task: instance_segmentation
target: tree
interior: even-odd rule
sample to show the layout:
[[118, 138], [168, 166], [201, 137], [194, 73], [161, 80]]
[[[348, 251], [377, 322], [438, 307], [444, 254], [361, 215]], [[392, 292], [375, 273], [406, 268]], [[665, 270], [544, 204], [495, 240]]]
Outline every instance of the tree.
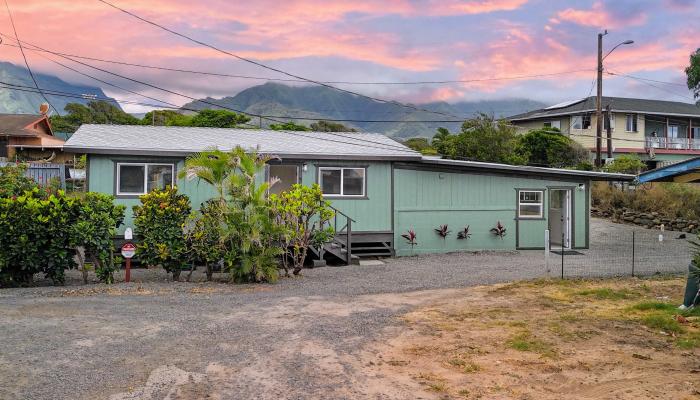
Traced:
[[403, 143], [408, 147], [425, 155], [436, 155], [437, 151], [430, 144], [427, 138], [410, 138]]
[[311, 130], [321, 132], [356, 132], [355, 128], [350, 128], [340, 123], [332, 122], [321, 120], [310, 125]]
[[642, 162], [638, 156], [630, 154], [631, 155], [622, 155], [614, 158], [614, 159], [611, 163], [606, 165], [603, 169], [607, 172], [618, 173], [635, 174], [635, 175], [646, 169], [646, 165]]
[[485, 114], [481, 114], [477, 117], [464, 122], [459, 134], [450, 134], [445, 128], [439, 128], [438, 133], [434, 136], [432, 144], [440, 155], [453, 159], [466, 159], [478, 161], [511, 164], [523, 164], [525, 159], [516, 152], [518, 138], [515, 129], [504, 120], [497, 120]]
[[568, 137], [562, 135], [558, 129], [554, 128], [542, 128], [544, 129], [532, 130], [518, 138], [518, 144], [517, 151], [520, 156], [524, 158], [526, 163], [530, 165], [559, 168], [574, 167], [582, 165], [588, 161], [589, 152], [585, 148]]
[[205, 109], [200, 111], [194, 116], [191, 119], [191, 126], [196, 127], [234, 128], [241, 124], [247, 123], [251, 120], [248, 116], [227, 110], [217, 110]]
[[141, 122], [144, 125], [169, 126], [192, 126], [192, 116], [186, 115], [174, 110], [154, 110], [145, 114]]
[[232, 152], [232, 159], [236, 160], [236, 173], [229, 176], [231, 199], [225, 215], [225, 223], [224, 234], [226, 242], [226, 250], [224, 256], [224, 260], [235, 282], [275, 282], [278, 277], [278, 256], [282, 255], [282, 250], [276, 242], [280, 235], [279, 226], [274, 219], [270, 204], [266, 196], [270, 185], [266, 182], [257, 185], [256, 178], [265, 167], [270, 158], [255, 152], [247, 152], [240, 147], [236, 147]]
[[299, 125], [293, 122], [285, 122], [287, 123], [273, 124], [270, 125], [270, 129], [278, 131], [307, 131], [311, 130], [307, 127], [302, 125]]
[[178, 175], [180, 179], [186, 178], [189, 180], [196, 178], [205, 182], [211, 185], [215, 188], [217, 195], [216, 201], [223, 207], [229, 190], [230, 178], [235, 171], [236, 163], [233, 153], [216, 149], [212, 150], [207, 150], [187, 157], [185, 161], [184, 168], [179, 171]]
[[331, 239], [334, 232], [332, 227], [323, 228], [326, 222], [335, 215], [330, 206], [330, 202], [324, 199], [320, 186], [316, 184], [310, 187], [295, 183], [290, 190], [285, 191], [278, 195], [270, 195], [273, 213], [281, 229], [280, 241], [286, 253], [282, 258], [282, 265], [288, 277], [289, 273], [288, 257], [292, 260], [293, 274], [298, 275], [302, 269], [307, 254], [307, 250], [311, 245], [326, 243]]
[[690, 64], [685, 70], [687, 77], [687, 85], [689, 89], [693, 92], [694, 98], [698, 99], [696, 104], [700, 105], [700, 47], [695, 52], [690, 55]]
[[49, 118], [54, 131], [71, 133], [76, 131], [82, 124], [106, 124], [135, 125], [140, 124], [141, 120], [125, 112], [115, 105], [109, 102], [100, 100], [101, 101], [90, 101], [85, 105], [78, 103], [70, 103], [63, 109], [68, 113], [62, 116], [54, 115]]

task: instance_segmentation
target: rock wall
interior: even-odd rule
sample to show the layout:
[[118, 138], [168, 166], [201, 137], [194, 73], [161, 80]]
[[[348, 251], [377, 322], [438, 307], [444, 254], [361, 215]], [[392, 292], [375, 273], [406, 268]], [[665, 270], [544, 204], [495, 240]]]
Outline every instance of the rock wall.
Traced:
[[683, 232], [697, 234], [700, 230], [700, 221], [677, 218], [671, 218], [663, 216], [656, 212], [647, 213], [635, 211], [627, 208], [612, 211], [602, 210], [592, 207], [591, 212], [592, 216], [609, 219], [613, 222], [631, 224], [641, 226], [651, 229], [660, 229], [662, 224], [666, 230]]

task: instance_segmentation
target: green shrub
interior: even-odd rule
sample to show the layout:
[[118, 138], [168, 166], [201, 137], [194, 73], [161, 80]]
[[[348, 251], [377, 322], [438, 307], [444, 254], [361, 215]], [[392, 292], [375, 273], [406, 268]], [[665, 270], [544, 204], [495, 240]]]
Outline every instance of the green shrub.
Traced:
[[603, 182], [597, 182], [593, 185], [592, 200], [594, 206], [601, 210], [611, 212], [619, 211], [623, 208], [628, 208], [634, 211], [647, 213], [656, 212], [660, 215], [671, 218], [700, 219], [700, 189], [694, 185], [674, 183], [654, 183], [651, 187], [640, 186], [635, 189], [623, 190]]
[[311, 187], [295, 184], [291, 189], [278, 195], [271, 195], [270, 200], [275, 217], [282, 230], [280, 242], [286, 253], [282, 260], [282, 266], [288, 276], [289, 268], [288, 258], [292, 261], [293, 274], [297, 275], [301, 271], [309, 246], [314, 245], [319, 246], [331, 239], [334, 232], [331, 227], [324, 227], [324, 225], [334, 214], [328, 201], [323, 199], [323, 195], [319, 185], [315, 184]]
[[[125, 206], [113, 204], [114, 197], [102, 193], [88, 192], [79, 200], [78, 219], [73, 226], [73, 237], [77, 246], [82, 246], [85, 250], [85, 256], [90, 258], [95, 266], [95, 271], [99, 280], [109, 284], [114, 282], [113, 275], [115, 268], [115, 261], [113, 255], [113, 238], [119, 225], [124, 221]], [[80, 256], [81, 252], [75, 252]], [[84, 273], [84, 279], [88, 278]]]
[[185, 232], [188, 245], [191, 251], [191, 255], [194, 261], [203, 262], [206, 268], [206, 272], [207, 280], [211, 280], [213, 273], [213, 265], [222, 260], [226, 251], [225, 230], [225, 207], [216, 199], [212, 199], [202, 204], [198, 213], [191, 214]]
[[181, 270], [188, 264], [187, 251], [187, 246], [183, 230], [184, 226], [191, 211], [190, 201], [186, 195], [178, 194], [176, 187], [167, 187], [166, 189], [153, 191], [140, 197], [141, 204], [133, 207], [135, 229], [140, 241], [137, 245], [137, 256], [145, 265], [156, 266], [161, 266], [169, 273], [173, 273], [173, 280], [178, 280]]
[[604, 166], [604, 171], [613, 173], [638, 174], [646, 169], [646, 164], [636, 155], [630, 154], [626, 154], [615, 157], [612, 162]]
[[39, 186], [32, 179], [26, 176], [27, 164], [9, 164], [5, 166], [0, 166], [0, 197], [9, 197], [22, 195], [24, 192], [33, 190]]
[[31, 283], [34, 274], [42, 272], [56, 284], [64, 283], [65, 270], [76, 267], [73, 258], [73, 224], [77, 221], [79, 213], [79, 201], [68, 197], [61, 191], [44, 199], [40, 198], [40, 191], [36, 188], [21, 195], [8, 198], [0, 198], [0, 246], [3, 250], [0, 254], [0, 286], [15, 286]]

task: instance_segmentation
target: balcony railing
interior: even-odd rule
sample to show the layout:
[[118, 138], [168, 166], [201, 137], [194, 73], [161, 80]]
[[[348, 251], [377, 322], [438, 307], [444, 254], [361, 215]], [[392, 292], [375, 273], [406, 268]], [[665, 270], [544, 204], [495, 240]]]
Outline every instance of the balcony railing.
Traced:
[[700, 139], [690, 138], [645, 137], [645, 147], [648, 148], [662, 149], [681, 150], [700, 150]]

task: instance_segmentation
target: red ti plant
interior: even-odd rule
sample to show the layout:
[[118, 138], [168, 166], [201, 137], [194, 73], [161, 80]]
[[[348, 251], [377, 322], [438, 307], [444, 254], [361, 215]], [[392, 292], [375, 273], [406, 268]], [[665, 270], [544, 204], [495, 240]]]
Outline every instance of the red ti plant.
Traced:
[[448, 229], [448, 225], [446, 224], [442, 225], [441, 225], [437, 228], [435, 230], [439, 236], [440, 236], [444, 239], [448, 236], [450, 232]]
[[498, 221], [496, 226], [490, 230], [490, 232], [497, 236], [502, 240], [503, 240], [505, 235], [506, 235], [506, 227], [499, 221]]
[[471, 237], [470, 226], [468, 225], [460, 231], [458, 232], [457, 237], [458, 239], [463, 240], [469, 239]]
[[414, 230], [410, 229], [409, 229], [407, 233], [401, 235], [407, 242], [411, 247], [411, 253], [413, 253], [413, 249], [416, 244], [417, 246], [417, 236]]

